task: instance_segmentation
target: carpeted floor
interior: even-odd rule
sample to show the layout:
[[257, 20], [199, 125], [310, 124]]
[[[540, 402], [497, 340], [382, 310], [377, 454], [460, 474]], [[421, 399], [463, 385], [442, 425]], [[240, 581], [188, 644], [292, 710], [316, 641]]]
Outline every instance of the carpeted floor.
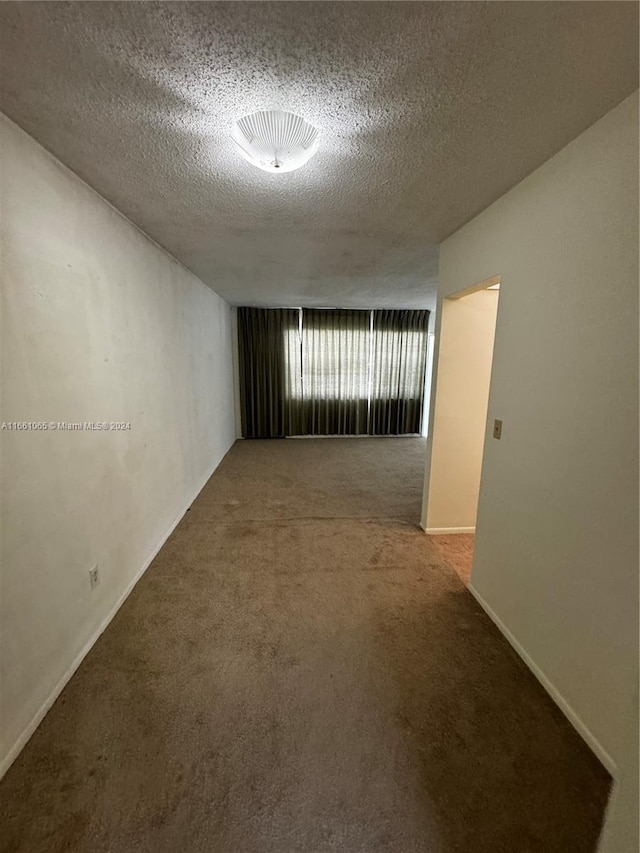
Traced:
[[595, 849], [610, 778], [417, 526], [426, 447], [421, 439], [237, 442], [0, 785], [0, 850], [7, 853], [334, 853], [586, 853]]
[[437, 551], [443, 559], [456, 573], [467, 586], [470, 582], [472, 569], [474, 549], [475, 534], [459, 533], [461, 534], [441, 534], [429, 536], [430, 542], [436, 547]]

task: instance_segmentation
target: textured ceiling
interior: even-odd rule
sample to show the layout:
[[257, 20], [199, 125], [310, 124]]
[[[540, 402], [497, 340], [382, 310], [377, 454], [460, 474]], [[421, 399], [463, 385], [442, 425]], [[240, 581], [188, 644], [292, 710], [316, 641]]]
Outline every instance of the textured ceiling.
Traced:
[[[95, 2], [1, 2], [0, 7], [0, 108], [215, 290], [235, 304], [428, 307], [433, 301], [439, 242], [479, 212], [633, 91], [638, 86], [638, 4], [619, 2], [262, 2], [212, 3]], [[320, 153], [299, 171], [271, 176], [251, 166], [235, 150], [229, 134], [233, 119], [269, 106], [294, 110], [321, 129]]]

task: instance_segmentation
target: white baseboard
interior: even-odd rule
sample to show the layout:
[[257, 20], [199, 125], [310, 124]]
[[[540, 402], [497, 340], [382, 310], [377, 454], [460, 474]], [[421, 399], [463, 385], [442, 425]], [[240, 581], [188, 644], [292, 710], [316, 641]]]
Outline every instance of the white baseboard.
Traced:
[[425, 438], [419, 433], [403, 433], [398, 435], [374, 434], [363, 433], [365, 434], [350, 434], [346, 435], [342, 434], [312, 434], [283, 436], [286, 439], [292, 439], [296, 440], [305, 439], [319, 440], [330, 439], [384, 439]]
[[469, 584], [468, 589], [482, 608], [514, 649], [560, 709], [612, 776], [617, 776], [617, 769], [616, 764], [578, 715], [537, 665], [502, 621], [474, 587], [473, 584]]
[[220, 463], [221, 458], [205, 477], [193, 496], [187, 503], [173, 522], [167, 532], [152, 550], [150, 554], [99, 626], [78, 654], [7, 754], [0, 763], [0, 780], [4, 776], [36, 730], [43, 719], [95, 643], [108, 626], [137, 583], [182, 519], [193, 502], [202, 490]]
[[429, 535], [463, 534], [474, 534], [476, 529], [475, 527], [460, 527], [438, 528], [427, 528], [420, 523], [421, 528]]

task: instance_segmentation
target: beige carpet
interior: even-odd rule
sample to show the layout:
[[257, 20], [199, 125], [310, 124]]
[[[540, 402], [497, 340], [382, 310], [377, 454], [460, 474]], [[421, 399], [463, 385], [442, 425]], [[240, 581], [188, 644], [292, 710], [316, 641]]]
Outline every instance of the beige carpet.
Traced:
[[102, 853], [329, 853], [586, 853], [594, 850], [609, 786], [609, 777], [417, 526], [426, 447], [420, 439], [237, 442], [0, 785], [1, 851]]
[[441, 534], [429, 536], [430, 543], [434, 545], [446, 564], [453, 569], [463, 582], [468, 585], [471, 579], [475, 539], [475, 534]]

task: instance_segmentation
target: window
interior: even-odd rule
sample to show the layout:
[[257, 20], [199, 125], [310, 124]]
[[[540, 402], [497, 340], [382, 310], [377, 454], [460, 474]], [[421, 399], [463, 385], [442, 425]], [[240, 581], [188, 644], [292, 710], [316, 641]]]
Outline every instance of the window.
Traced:
[[421, 432], [426, 361], [428, 311], [374, 310], [267, 309], [242, 307], [238, 309], [239, 362], [243, 432], [246, 437], [273, 437], [287, 435], [350, 435], [367, 434], [384, 435], [415, 434]]

